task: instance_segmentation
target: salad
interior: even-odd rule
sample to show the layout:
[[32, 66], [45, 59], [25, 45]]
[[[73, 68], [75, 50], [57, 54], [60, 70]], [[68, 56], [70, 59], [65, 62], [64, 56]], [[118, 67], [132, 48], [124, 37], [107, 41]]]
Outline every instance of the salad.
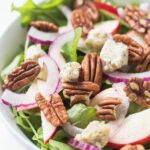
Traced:
[[111, 150], [115, 149], [126, 150], [144, 150], [150, 148], [150, 111], [150, 29], [149, 31], [150, 23], [149, 15], [150, 7], [150, 3], [140, 3], [136, 2], [123, 5], [118, 1], [106, 0], [97, 1], [87, 0], [58, 0], [44, 1], [38, 5], [31, 0], [27, 0], [26, 3], [19, 7], [12, 5], [12, 9], [21, 13], [21, 25], [27, 29], [27, 34], [25, 42], [19, 53], [0, 73], [3, 91], [1, 98], [3, 103], [11, 108], [16, 123], [30, 140], [42, 150]]

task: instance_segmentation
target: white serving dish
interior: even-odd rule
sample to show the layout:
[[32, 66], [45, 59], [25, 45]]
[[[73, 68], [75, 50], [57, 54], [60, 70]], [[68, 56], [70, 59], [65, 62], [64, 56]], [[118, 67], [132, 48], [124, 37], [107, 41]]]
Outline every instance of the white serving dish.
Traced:
[[[7, 65], [16, 55], [19, 51], [19, 46], [24, 43], [26, 35], [26, 30], [20, 26], [19, 17], [16, 19], [9, 25], [0, 38], [0, 61], [1, 59], [0, 66], [0, 71], [1, 71], [3, 67]], [[0, 118], [2, 118], [1, 122], [4, 122], [10, 130], [22, 144], [30, 150], [39, 150], [39, 148], [30, 141], [17, 126], [10, 109], [8, 106], [6, 106], [0, 102]], [[132, 3], [133, 1], [146, 2], [150, 2], [150, 0], [133, 0]], [[125, 2], [124, 0], [115, 0], [118, 1], [125, 4]], [[0, 95], [2, 91], [1, 90], [1, 84], [0, 87]], [[129, 0], [125, 1], [128, 2], [127, 1], [129, 2]]]
[[[1, 59], [0, 67], [0, 71], [1, 71], [3, 67], [7, 65], [16, 55], [19, 51], [19, 47], [20, 47], [22, 43], [23, 45], [25, 40], [26, 34], [26, 29], [22, 28], [20, 25], [19, 17], [12, 22], [4, 32], [0, 38], [0, 61]], [[4, 122], [5, 124], [15, 136], [21, 143], [22, 141], [22, 145], [25, 145], [26, 148], [30, 150], [39, 150], [23, 133], [18, 127], [16, 124], [10, 109], [8, 106], [6, 106], [0, 102], [0, 118], [2, 118], [1, 123]], [[0, 87], [0, 95], [2, 91], [1, 90], [1, 84]]]

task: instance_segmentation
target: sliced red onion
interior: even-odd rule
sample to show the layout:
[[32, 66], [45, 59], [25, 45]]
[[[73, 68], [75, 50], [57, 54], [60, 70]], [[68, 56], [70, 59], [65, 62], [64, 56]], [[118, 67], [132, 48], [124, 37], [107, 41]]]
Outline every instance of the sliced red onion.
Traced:
[[65, 5], [61, 5], [60, 7], [59, 5], [59, 8], [64, 15], [66, 16], [68, 24], [67, 22], [67, 25], [59, 28], [59, 32], [60, 34], [65, 33], [71, 30], [73, 30], [73, 27], [71, 21], [71, 15], [72, 11], [67, 7]]
[[64, 44], [71, 40], [72, 38], [73, 40], [74, 34], [74, 30], [72, 30], [68, 32], [60, 35], [52, 44], [49, 49], [49, 52], [48, 53], [51, 58], [55, 61], [59, 69], [61, 70], [66, 62], [63, 56], [60, 51], [61, 51], [62, 48]]
[[125, 73], [117, 72], [109, 73], [105, 73], [106, 78], [110, 80], [114, 83], [122, 82], [127, 83], [130, 78], [135, 77], [144, 79], [146, 81], [150, 81], [150, 71], [146, 71], [148, 72], [138, 73]]
[[58, 68], [56, 64], [53, 60], [52, 58], [47, 55], [46, 55], [42, 57], [38, 60], [41, 67], [44, 65], [42, 64], [45, 64], [47, 68], [48, 75], [47, 76], [47, 80], [45, 81], [41, 80], [37, 80], [37, 83], [39, 91], [45, 96], [48, 96], [54, 93], [58, 90], [60, 83], [59, 85], [60, 81], [59, 76], [59, 72]]
[[41, 119], [42, 123], [43, 135], [44, 143], [47, 144], [51, 138], [53, 138], [59, 129], [60, 128], [53, 126], [50, 122], [49, 123], [45, 117], [46, 116], [42, 113], [44, 112], [41, 112]]
[[81, 141], [76, 141], [78, 140], [71, 138], [73, 139], [70, 139], [67, 143], [73, 147], [81, 150], [103, 150], [99, 148], [89, 144]]
[[37, 107], [35, 99], [35, 95], [37, 92], [38, 91], [36, 83], [34, 82], [30, 87], [27, 92], [28, 93], [23, 94], [19, 94], [11, 91], [7, 89], [4, 91], [1, 98], [3, 103], [10, 106], [15, 106], [15, 107], [27, 109], [33, 107], [33, 106]]
[[44, 32], [39, 30], [34, 27], [31, 27], [28, 32], [28, 36], [30, 41], [33, 42], [43, 45], [49, 45], [56, 39], [59, 34], [58, 33]]
[[34, 104], [25, 105], [17, 106], [17, 111], [19, 112], [20, 111], [27, 110], [34, 109], [38, 107], [37, 104], [38, 103], [32, 103]]
[[81, 134], [83, 130], [83, 129], [77, 127], [68, 122], [68, 124], [67, 122], [64, 126], [63, 124], [63, 128], [62, 126], [63, 130], [71, 136], [74, 137], [77, 135], [75, 134]]

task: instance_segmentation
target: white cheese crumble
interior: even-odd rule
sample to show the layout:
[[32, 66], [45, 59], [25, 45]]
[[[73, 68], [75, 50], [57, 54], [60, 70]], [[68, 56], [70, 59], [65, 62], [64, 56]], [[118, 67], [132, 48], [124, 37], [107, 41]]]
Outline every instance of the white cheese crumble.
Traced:
[[99, 51], [102, 47], [106, 41], [108, 37], [108, 34], [104, 32], [97, 28], [93, 29], [89, 32], [89, 33], [87, 38], [85, 42], [87, 46], [88, 47], [96, 51]]
[[108, 142], [109, 138], [109, 134], [110, 132], [108, 126], [103, 122], [98, 121], [94, 121], [90, 123], [89, 124], [86, 128], [85, 128], [81, 134], [77, 134], [75, 138], [76, 140], [86, 142], [93, 145], [98, 147], [101, 148], [105, 146]]
[[117, 70], [115, 69], [119, 69], [128, 64], [128, 47], [124, 44], [120, 42], [116, 42], [112, 39], [108, 39], [105, 43], [100, 53], [100, 56], [102, 60], [103, 64], [103, 70], [107, 72], [111, 72]]
[[67, 62], [60, 73], [60, 77], [62, 82], [74, 82], [78, 81], [80, 73], [81, 65], [79, 63], [75, 62], [69, 62], [68, 64]]
[[41, 45], [37, 44], [38, 45], [33, 45], [28, 48], [25, 52], [25, 60], [32, 59], [32, 60], [36, 60], [40, 57], [46, 54], [45, 53], [41, 48]]

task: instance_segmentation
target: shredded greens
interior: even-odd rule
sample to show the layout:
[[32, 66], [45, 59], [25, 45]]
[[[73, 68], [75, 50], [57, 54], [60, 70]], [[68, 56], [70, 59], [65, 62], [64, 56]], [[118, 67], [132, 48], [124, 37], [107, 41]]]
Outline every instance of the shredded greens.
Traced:
[[22, 61], [23, 63], [24, 58], [24, 54], [22, 53], [18, 55], [12, 60], [12, 62], [5, 68], [3, 69], [5, 70], [2, 70], [0, 75], [2, 80], [4, 80], [5, 76], [9, 74], [10, 72], [21, 64]]
[[56, 7], [58, 6], [64, 2], [64, 0], [54, 0], [47, 2], [43, 2], [42, 4], [38, 5], [33, 2], [33, 0], [27, 0], [27, 1], [23, 6], [19, 7], [16, 7], [13, 3], [12, 6], [12, 10], [18, 11], [21, 15], [21, 23], [23, 26], [27, 26], [29, 25], [31, 21], [37, 20], [41, 20], [50, 21], [54, 22], [56, 25], [61, 26], [65, 25], [67, 22], [66, 18], [64, 16], [60, 10]]

